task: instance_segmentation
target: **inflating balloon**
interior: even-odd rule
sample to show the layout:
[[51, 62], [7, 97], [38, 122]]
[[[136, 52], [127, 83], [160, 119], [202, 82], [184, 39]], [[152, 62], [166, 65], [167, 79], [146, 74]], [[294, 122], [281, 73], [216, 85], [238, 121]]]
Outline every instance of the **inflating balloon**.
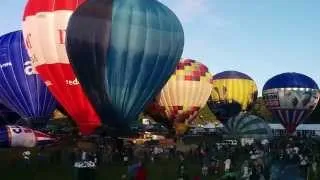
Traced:
[[[84, 134], [91, 134], [96, 128], [100, 126], [100, 120], [83, 91], [75, 75], [69, 62], [65, 48], [65, 43], [66, 29], [69, 19], [69, 18], [78, 5], [79, 5], [85, 0], [28, 0], [25, 9], [23, 19], [23, 30], [25, 41], [29, 54], [32, 59], [32, 64], [57, 100], [77, 123], [81, 132]], [[79, 31], [87, 31], [83, 29]]]
[[259, 139], [272, 138], [272, 131], [270, 127], [265, 121], [265, 120], [259, 117], [245, 113], [240, 113], [239, 115], [232, 117], [225, 123], [223, 128], [222, 129], [223, 133], [230, 138], [250, 138]]
[[257, 98], [257, 87], [253, 79], [247, 75], [243, 73], [235, 71], [224, 71], [213, 76], [213, 82], [212, 80], [213, 87], [211, 95], [207, 104], [211, 110], [222, 123], [226, 123], [224, 122], [231, 117], [238, 115], [242, 111], [246, 111], [251, 108], [254, 102]]
[[201, 108], [205, 106], [208, 99], [210, 95], [212, 89], [212, 85], [211, 80], [212, 76], [205, 65], [193, 60], [186, 59], [179, 62], [175, 72], [168, 81], [166, 85], [162, 89], [160, 93], [155, 100], [147, 109], [147, 113], [155, 120], [166, 125], [170, 128], [175, 128], [177, 133], [180, 134], [188, 129], [181, 125], [187, 125], [196, 118]]
[[319, 90], [318, 86], [314, 80], [307, 76], [302, 74], [296, 73], [284, 73], [275, 76], [267, 81], [263, 88], [263, 96], [265, 103], [267, 107], [272, 113], [274, 117], [278, 119], [285, 128], [290, 135], [295, 132], [297, 126], [307, 119], [316, 107], [320, 97]]
[[41, 128], [45, 126], [56, 106], [56, 102], [44, 83], [32, 68], [30, 59], [25, 48], [21, 30], [7, 34], [0, 37], [0, 102], [13, 111], [20, 115], [25, 122], [30, 126], [36, 128]]
[[67, 31], [67, 50], [70, 61], [81, 84], [92, 103], [95, 107], [101, 118], [104, 123], [113, 127], [122, 127], [126, 126], [137, 119], [139, 114], [147, 103], [159, 92], [174, 71], [182, 53], [184, 42], [184, 35], [182, 26], [178, 19], [172, 11], [156, 0], [91, 0], [85, 2], [75, 11], [70, 19]]
[[52, 144], [57, 141], [56, 140], [56, 139], [44, 133], [28, 128], [27, 128], [20, 126], [2, 126], [4, 127], [0, 127], [0, 148], [9, 147], [25, 147], [29, 148], [37, 146], [43, 146]]

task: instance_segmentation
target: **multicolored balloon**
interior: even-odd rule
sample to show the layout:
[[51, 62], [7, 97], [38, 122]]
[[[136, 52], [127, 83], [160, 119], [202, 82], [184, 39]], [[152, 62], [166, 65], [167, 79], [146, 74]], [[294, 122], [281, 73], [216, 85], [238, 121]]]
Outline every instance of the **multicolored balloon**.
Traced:
[[56, 106], [56, 102], [55, 100], [43, 82], [32, 68], [30, 59], [25, 48], [22, 33], [21, 31], [16, 31], [4, 35], [0, 37], [0, 102], [13, 111], [20, 115], [27, 124], [28, 125], [35, 128], [40, 128], [45, 126]]
[[259, 117], [245, 113], [241, 113], [238, 115], [230, 118], [224, 125], [223, 129], [222, 129], [226, 136], [230, 136], [234, 138], [236, 137], [247, 138], [253, 138], [257, 139], [270, 138], [272, 137], [272, 131], [270, 127], [265, 121], [265, 120]]
[[170, 128], [175, 127], [177, 133], [180, 134], [187, 129], [181, 125], [187, 125], [196, 118], [201, 108], [205, 106], [208, 99], [211, 93], [212, 87], [211, 80], [212, 76], [207, 67], [201, 63], [194, 60], [189, 59], [185, 59], [180, 61], [177, 67], [175, 73], [171, 77], [167, 83], [162, 89], [160, 93], [155, 100], [147, 109], [147, 113], [157, 121], [166, 125]]
[[290, 135], [295, 132], [297, 126], [307, 119], [316, 107], [319, 100], [320, 95], [318, 86], [314, 80], [307, 76], [299, 73], [283, 73], [273, 77], [267, 81], [263, 88], [263, 96], [265, 103], [267, 107], [272, 113], [274, 117], [278, 119], [285, 128]]
[[183, 51], [184, 41], [184, 35], [182, 26], [175, 14], [168, 8], [156, 0], [91, 0], [83, 3], [73, 14], [69, 22], [67, 30], [67, 50], [71, 63], [80, 82], [104, 123], [112, 127], [119, 127], [123, 128], [132, 122], [137, 120], [138, 116], [145, 106], [161, 89], [174, 71]]
[[219, 120], [223, 123], [231, 117], [238, 115], [242, 111], [246, 111], [251, 108], [253, 104], [257, 98], [258, 93], [256, 84], [252, 78], [245, 74], [240, 72], [234, 71], [224, 71], [213, 76], [213, 80], [212, 81], [213, 87], [211, 95], [207, 104], [212, 112], [216, 115]]
[[[65, 48], [66, 28], [70, 17], [73, 12], [84, 0], [28, 0], [25, 9], [23, 19], [23, 32], [28, 52], [32, 59], [32, 64], [57, 100], [76, 122], [80, 130], [84, 134], [91, 134], [95, 129], [101, 125], [100, 120], [82, 89], [80, 84], [75, 75], [69, 61]], [[80, 31], [86, 31], [84, 29]]]
[[20, 126], [2, 126], [4, 127], [0, 127], [0, 148], [19, 147], [25, 147], [29, 148], [37, 146], [43, 146], [52, 144], [56, 142], [58, 140], [53, 137], [44, 133], [28, 128], [27, 128]]

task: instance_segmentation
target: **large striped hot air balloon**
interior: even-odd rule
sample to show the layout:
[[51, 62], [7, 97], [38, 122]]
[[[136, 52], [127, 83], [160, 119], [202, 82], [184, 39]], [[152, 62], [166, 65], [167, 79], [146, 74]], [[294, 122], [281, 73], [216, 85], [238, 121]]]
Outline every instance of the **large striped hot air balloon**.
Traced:
[[253, 79], [247, 75], [243, 73], [235, 71], [224, 71], [213, 76], [212, 82], [213, 86], [212, 92], [208, 102], [208, 105], [210, 109], [217, 117], [222, 123], [231, 117], [236, 115], [243, 111], [247, 111], [253, 104], [257, 97], [258, 92], [257, 91], [257, 87]]
[[180, 61], [177, 67], [175, 73], [171, 77], [167, 83], [162, 89], [160, 93], [154, 101], [150, 105], [147, 109], [147, 113], [151, 116], [157, 121], [166, 125], [170, 128], [175, 127], [178, 134], [183, 133], [186, 129], [186, 125], [196, 118], [201, 108], [205, 106], [208, 99], [210, 95], [212, 89], [212, 85], [211, 80], [212, 76], [208, 70], [206, 66], [201, 63], [194, 60], [189, 59], [185, 59]]
[[72, 65], [79, 80], [104, 123], [117, 129], [123, 129], [131, 123], [137, 120], [139, 115], [146, 105], [161, 89], [174, 71], [183, 51], [184, 41], [184, 35], [182, 26], [175, 14], [168, 8], [156, 0], [91, 0], [85, 2], [75, 11], [70, 20], [67, 30], [67, 50]]
[[[69, 62], [65, 47], [66, 30], [69, 19], [71, 15], [78, 5], [79, 5], [85, 0], [28, 0], [25, 9], [23, 19], [23, 32], [28, 52], [32, 59], [32, 64], [57, 100], [77, 123], [81, 132], [88, 135], [101, 125], [100, 120], [93, 108], [87, 97], [84, 93], [77, 79]], [[79, 31], [86, 31], [84, 28]]]
[[257, 139], [270, 138], [272, 137], [272, 131], [270, 127], [265, 121], [265, 120], [256, 116], [247, 114], [248, 113], [240, 113], [239, 115], [232, 117], [225, 123], [223, 128], [222, 129], [222, 130], [225, 135], [226, 136], [236, 138], [236, 137], [241, 138], [253, 138]]
[[21, 31], [16, 31], [4, 35], [0, 37], [0, 102], [13, 111], [20, 115], [23, 121], [22, 124], [37, 128], [43, 128], [49, 119], [56, 106], [56, 102], [55, 100], [44, 83], [40, 78], [33, 70], [30, 59], [26, 50], [25, 47]]
[[283, 73], [273, 77], [267, 81], [263, 88], [263, 96], [265, 103], [267, 107], [273, 114], [274, 118], [278, 119], [285, 128], [290, 135], [295, 132], [297, 126], [303, 122], [313, 111], [317, 105], [320, 95], [318, 86], [314, 80], [307, 76], [299, 73]]

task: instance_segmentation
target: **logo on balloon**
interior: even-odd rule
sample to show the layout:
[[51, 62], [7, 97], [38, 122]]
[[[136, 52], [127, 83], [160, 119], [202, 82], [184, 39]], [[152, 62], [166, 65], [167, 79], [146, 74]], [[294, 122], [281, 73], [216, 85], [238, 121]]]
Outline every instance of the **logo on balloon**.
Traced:
[[26, 61], [24, 64], [24, 71], [26, 75], [32, 75], [36, 74], [36, 73], [33, 68], [32, 65], [31, 61]]
[[0, 68], [2, 68], [12, 66], [12, 63], [10, 62], [6, 62], [8, 63], [0, 64]]
[[75, 80], [66, 80], [66, 84], [72, 86], [80, 85], [80, 84], [77, 78], [73, 79]]

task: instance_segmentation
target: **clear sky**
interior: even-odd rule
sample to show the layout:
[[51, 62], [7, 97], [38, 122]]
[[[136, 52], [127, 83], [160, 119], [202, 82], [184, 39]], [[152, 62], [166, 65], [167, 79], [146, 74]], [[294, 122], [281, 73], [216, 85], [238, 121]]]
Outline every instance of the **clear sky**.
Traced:
[[[320, 85], [320, 43], [320, 0], [310, 0], [306, 1], [300, 0], [160, 0], [175, 12], [182, 22], [185, 33], [185, 46], [183, 57], [196, 59], [207, 65], [212, 73], [217, 73], [226, 70], [235, 70], [246, 73], [256, 81], [260, 90], [268, 79], [277, 74], [285, 72], [299, 72], [307, 75], [311, 77]], [[0, 35], [14, 30], [21, 29], [21, 18], [25, 0], [1, 0], [0, 13]]]

